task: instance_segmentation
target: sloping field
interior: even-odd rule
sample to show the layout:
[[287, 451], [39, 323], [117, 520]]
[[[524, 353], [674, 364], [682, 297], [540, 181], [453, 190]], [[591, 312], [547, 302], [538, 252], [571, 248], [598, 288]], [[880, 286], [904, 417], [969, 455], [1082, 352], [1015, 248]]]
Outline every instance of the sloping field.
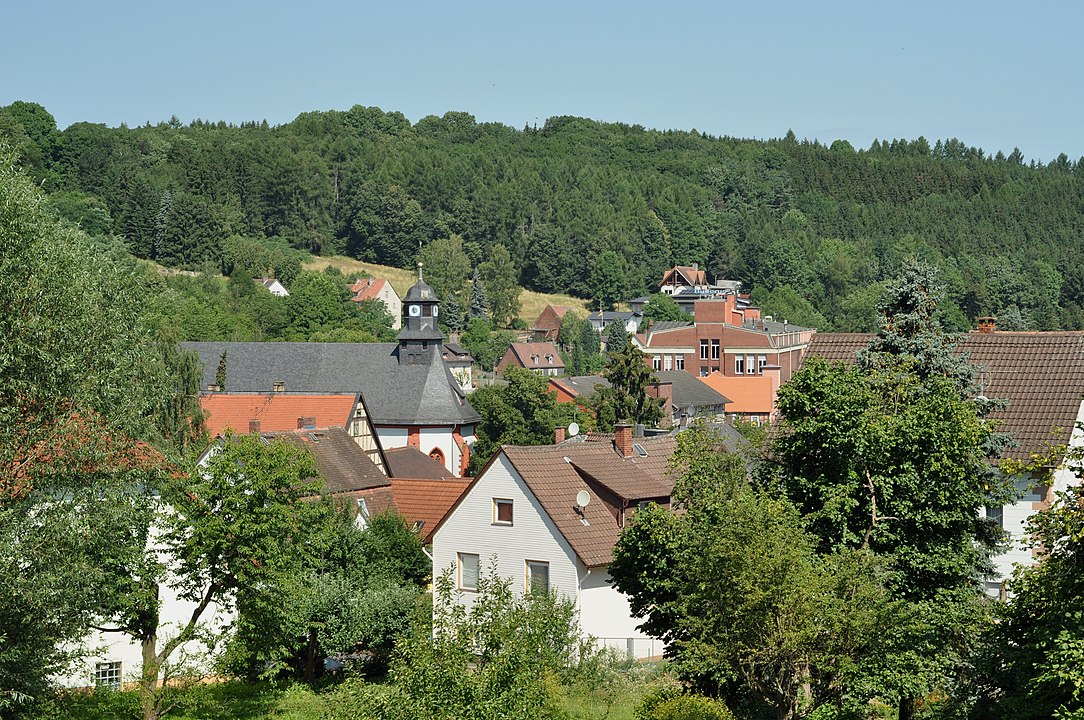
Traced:
[[[388, 278], [399, 296], [403, 296], [416, 279], [416, 273], [408, 270], [364, 262], [341, 256], [332, 257], [315, 257], [305, 263], [304, 268], [311, 270], [321, 270], [329, 265], [335, 267], [349, 277], [366, 275], [376, 278]], [[520, 316], [530, 327], [547, 304], [572, 306], [584, 317], [588, 312], [586, 301], [566, 295], [538, 293], [524, 289], [520, 297], [521, 307]]]

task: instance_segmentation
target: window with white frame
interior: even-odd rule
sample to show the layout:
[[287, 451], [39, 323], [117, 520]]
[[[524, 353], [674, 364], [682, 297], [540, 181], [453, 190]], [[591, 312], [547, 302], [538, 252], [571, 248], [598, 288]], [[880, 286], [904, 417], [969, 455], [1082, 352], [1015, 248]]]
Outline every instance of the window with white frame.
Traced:
[[465, 590], [476, 591], [478, 586], [480, 563], [478, 554], [462, 553], [458, 553], [457, 558], [457, 584], [459, 589]]
[[661, 357], [658, 355], [654, 355], [652, 359], [652, 364], [653, 370], [657, 371], [661, 369]]
[[96, 686], [116, 689], [120, 689], [122, 678], [122, 663], [119, 661], [111, 661], [109, 662], [100, 662], [96, 663], [94, 673], [94, 682]]
[[700, 349], [700, 360], [709, 360], [709, 342], [706, 338], [699, 341]]
[[763, 373], [763, 368], [767, 365], [768, 361], [766, 355], [758, 355], [758, 373]]
[[675, 369], [680, 370], [685, 370], [685, 357], [682, 353], [675, 356]]
[[493, 498], [493, 524], [506, 525], [513, 525], [513, 501], [509, 499]]
[[1004, 529], [1003, 506], [986, 506], [985, 511], [987, 519], [994, 523], [1000, 528]]
[[735, 374], [740, 375], [744, 374], [745, 370], [744, 355], [736, 355], [735, 358]]
[[720, 340], [714, 338], [711, 342], [711, 360], [720, 360]]
[[528, 593], [549, 593], [549, 562], [526, 560], [526, 581], [525, 588]]
[[757, 370], [755, 364], [755, 356], [751, 355], [745, 355], [746, 374], [756, 374]]
[[664, 367], [662, 368], [666, 371], [669, 371], [673, 369], [673, 355], [665, 355], [663, 358], [664, 362]]

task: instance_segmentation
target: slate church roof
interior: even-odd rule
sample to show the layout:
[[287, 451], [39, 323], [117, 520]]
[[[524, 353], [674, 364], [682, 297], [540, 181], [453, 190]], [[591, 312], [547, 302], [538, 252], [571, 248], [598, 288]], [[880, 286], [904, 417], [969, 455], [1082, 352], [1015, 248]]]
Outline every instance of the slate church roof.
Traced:
[[272, 392], [278, 382], [286, 392], [324, 393], [360, 393], [372, 423], [380, 425], [456, 425], [478, 423], [480, 418], [439, 356], [432, 362], [413, 365], [399, 363], [397, 343], [364, 343], [192, 342], [182, 344], [183, 348], [196, 352], [203, 365], [202, 389], [214, 384], [220, 356], [226, 351], [226, 388], [228, 392]]

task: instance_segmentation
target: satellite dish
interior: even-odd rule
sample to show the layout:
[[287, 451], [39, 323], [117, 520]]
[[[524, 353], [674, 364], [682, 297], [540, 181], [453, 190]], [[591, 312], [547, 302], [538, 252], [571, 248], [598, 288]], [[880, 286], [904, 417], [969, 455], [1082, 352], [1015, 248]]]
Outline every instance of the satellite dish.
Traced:
[[590, 496], [589, 492], [585, 490], [582, 490], [577, 493], [576, 500], [577, 505], [582, 508], [586, 507], [590, 502]]
[[579, 426], [577, 422], [572, 422], [568, 427], [568, 432], [569, 436], [574, 436], [578, 435], [580, 430]]

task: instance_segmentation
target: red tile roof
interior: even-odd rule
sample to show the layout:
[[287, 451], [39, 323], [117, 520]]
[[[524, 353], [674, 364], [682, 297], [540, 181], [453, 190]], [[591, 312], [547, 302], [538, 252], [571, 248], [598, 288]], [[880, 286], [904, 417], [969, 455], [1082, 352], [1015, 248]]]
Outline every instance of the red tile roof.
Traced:
[[354, 294], [353, 300], [358, 301], [376, 299], [388, 281], [382, 278], [376, 279], [363, 278], [358, 280], [352, 285], [350, 289]]
[[423, 538], [423, 543], [427, 544], [431, 541], [432, 535], [439, 523], [471, 484], [472, 478], [440, 480], [434, 480], [403, 478], [393, 478], [391, 486], [395, 504], [398, 510], [410, 524], [422, 523], [419, 532]]
[[369, 489], [344, 494], [339, 497], [365, 500], [367, 512], [370, 516], [391, 510], [400, 513], [410, 526], [420, 523], [418, 530], [424, 544], [429, 544], [436, 528], [448, 512], [456, 503], [473, 481], [469, 478], [446, 480], [434, 480], [393, 478], [390, 486]]
[[[1001, 421], [999, 430], [1011, 434], [1018, 445], [1004, 452], [1003, 457], [1025, 460], [1031, 453], [1041, 452], [1046, 445], [1067, 444], [1079, 412], [1084, 391], [1084, 332], [998, 332], [985, 333], [973, 332], [960, 336], [957, 351], [968, 354], [972, 365], [981, 366], [978, 379], [982, 393], [991, 398], [1008, 400], [1007, 406], [990, 414], [990, 418]], [[817, 333], [806, 354], [853, 364], [855, 352], [867, 345], [873, 335], [850, 333]]]
[[299, 418], [314, 417], [316, 428], [347, 427], [357, 405], [359, 397], [355, 394], [335, 394], [317, 395], [286, 393], [227, 393], [203, 393], [200, 400], [203, 410], [207, 413], [206, 426], [211, 436], [221, 434], [228, 428], [240, 433], [248, 433], [250, 420], [259, 420], [261, 432], [276, 432], [297, 430]]

